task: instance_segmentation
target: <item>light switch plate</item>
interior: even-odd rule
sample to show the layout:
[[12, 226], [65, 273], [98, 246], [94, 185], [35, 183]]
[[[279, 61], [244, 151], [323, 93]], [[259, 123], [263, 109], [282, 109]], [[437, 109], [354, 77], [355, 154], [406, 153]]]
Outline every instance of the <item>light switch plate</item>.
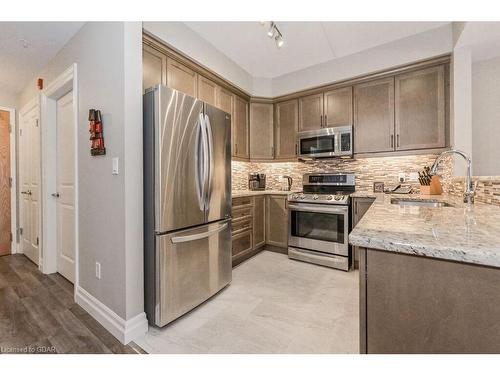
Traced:
[[118, 175], [119, 173], [119, 158], [115, 157], [113, 158], [112, 159], [112, 174], [114, 175]]

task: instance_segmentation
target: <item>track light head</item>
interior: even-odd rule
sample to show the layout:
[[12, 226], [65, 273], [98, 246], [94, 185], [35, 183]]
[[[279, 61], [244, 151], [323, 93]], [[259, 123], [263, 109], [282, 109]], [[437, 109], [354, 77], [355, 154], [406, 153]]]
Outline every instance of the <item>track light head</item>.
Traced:
[[278, 48], [280, 48], [284, 45], [284, 41], [281, 35], [277, 35], [279, 36], [276, 36], [275, 40]]
[[274, 22], [271, 22], [270, 25], [270, 27], [267, 33], [267, 34], [269, 38], [273, 38], [275, 34], [276, 30], [275, 32], [275, 26]]

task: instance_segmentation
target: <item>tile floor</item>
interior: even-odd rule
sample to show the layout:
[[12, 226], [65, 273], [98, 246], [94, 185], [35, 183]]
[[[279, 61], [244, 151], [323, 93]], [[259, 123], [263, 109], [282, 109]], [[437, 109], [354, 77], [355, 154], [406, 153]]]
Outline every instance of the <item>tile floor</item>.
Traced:
[[213, 298], [176, 321], [161, 329], [150, 327], [148, 333], [142, 338], [135, 343], [149, 353], [359, 353], [358, 271], [353, 271], [348, 273], [288, 259], [287, 255], [264, 251], [233, 269], [233, 282]]

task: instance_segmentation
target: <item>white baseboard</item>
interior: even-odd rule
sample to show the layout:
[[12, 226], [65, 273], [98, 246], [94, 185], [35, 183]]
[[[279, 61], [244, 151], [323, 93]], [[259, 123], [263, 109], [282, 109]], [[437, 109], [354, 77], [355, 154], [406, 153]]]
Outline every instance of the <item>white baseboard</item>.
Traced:
[[76, 302], [82, 307], [95, 319], [102, 325], [122, 343], [127, 344], [131, 341], [143, 335], [148, 329], [148, 324], [145, 313], [143, 312], [128, 320], [125, 320], [119, 316], [113, 311], [85, 290], [79, 286], [77, 286], [75, 296]]

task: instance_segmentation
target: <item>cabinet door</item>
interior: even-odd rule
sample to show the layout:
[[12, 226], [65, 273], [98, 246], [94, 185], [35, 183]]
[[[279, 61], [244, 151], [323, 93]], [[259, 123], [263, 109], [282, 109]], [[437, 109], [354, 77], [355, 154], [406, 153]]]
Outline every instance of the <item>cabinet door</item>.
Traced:
[[347, 87], [329, 91], [324, 93], [324, 127], [332, 127], [346, 125], [352, 125], [353, 121], [352, 91], [352, 87]]
[[232, 128], [233, 140], [232, 155], [238, 158], [249, 159], [249, 148], [248, 135], [249, 131], [248, 126], [248, 102], [241, 98], [235, 95], [234, 100], [234, 112], [232, 117], [233, 130]]
[[216, 83], [201, 75], [198, 75], [198, 81], [197, 85], [198, 91], [198, 98], [203, 101], [211, 105], [216, 106], [217, 98], [218, 85]]
[[298, 101], [297, 99], [275, 104], [275, 159], [289, 159], [297, 157], [297, 142], [298, 120]]
[[165, 55], [158, 51], [146, 45], [143, 45], [143, 53], [142, 57], [143, 65], [143, 91], [157, 84], [166, 84], [166, 73], [167, 59]]
[[445, 147], [445, 91], [444, 66], [439, 66], [396, 76], [395, 81], [396, 149], [403, 150]]
[[[354, 228], [371, 206], [375, 200], [374, 198], [353, 198], [352, 203], [353, 201], [352, 208], [352, 228]], [[359, 262], [359, 251], [360, 251], [358, 247], [353, 247], [353, 253], [355, 268], [358, 268]]]
[[271, 160], [274, 158], [274, 145], [273, 112], [273, 105], [265, 103], [250, 103], [250, 159]]
[[266, 243], [274, 246], [286, 248], [288, 245], [288, 225], [287, 198], [285, 195], [268, 195], [266, 198]]
[[[217, 92], [217, 97], [216, 106], [227, 113], [232, 115], [233, 114], [234, 102], [234, 94], [228, 90], [224, 89], [225, 88], [218, 87]], [[234, 119], [231, 120], [234, 121]]]
[[307, 96], [299, 99], [299, 131], [303, 131], [320, 129], [323, 124], [323, 93]]
[[246, 253], [253, 249], [253, 245], [252, 230], [247, 230], [232, 237], [232, 253], [233, 261], [239, 257], [242, 257]]
[[394, 78], [391, 77], [360, 84], [354, 87], [354, 153], [365, 153], [391, 151], [394, 150]]
[[253, 247], [257, 248], [265, 244], [265, 226], [266, 222], [265, 217], [265, 196], [254, 196], [253, 217]]
[[168, 57], [167, 62], [167, 85], [171, 88], [178, 90], [191, 96], [196, 98], [197, 90], [197, 76], [195, 72], [182, 64]]

